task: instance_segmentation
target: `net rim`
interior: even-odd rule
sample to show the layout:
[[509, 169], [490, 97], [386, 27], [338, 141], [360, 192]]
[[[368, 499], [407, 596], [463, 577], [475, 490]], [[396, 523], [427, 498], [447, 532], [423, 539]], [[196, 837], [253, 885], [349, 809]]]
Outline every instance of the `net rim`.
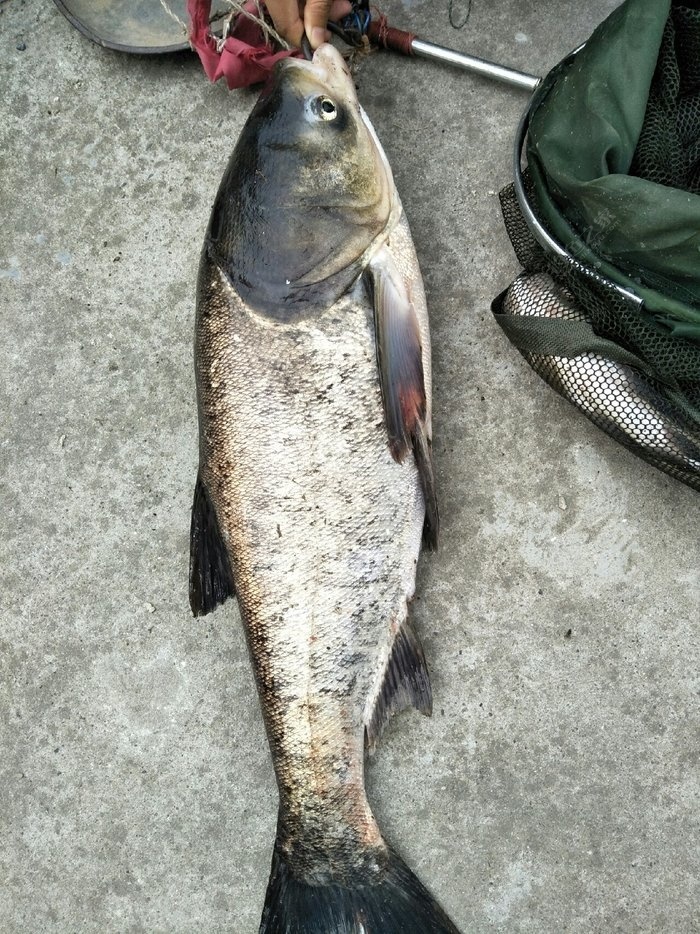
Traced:
[[534, 238], [544, 250], [565, 262], [580, 275], [618, 293], [623, 298], [639, 309], [643, 307], [644, 301], [640, 296], [603, 275], [592, 267], [574, 258], [567, 250], [545, 227], [536, 215], [528, 199], [523, 178], [522, 159], [534, 105], [539, 104], [553, 86], [560, 72], [570, 64], [587, 43], [583, 43], [562, 60], [538, 85], [520, 119], [516, 132], [513, 153], [513, 184], [516, 198], [524, 219]]

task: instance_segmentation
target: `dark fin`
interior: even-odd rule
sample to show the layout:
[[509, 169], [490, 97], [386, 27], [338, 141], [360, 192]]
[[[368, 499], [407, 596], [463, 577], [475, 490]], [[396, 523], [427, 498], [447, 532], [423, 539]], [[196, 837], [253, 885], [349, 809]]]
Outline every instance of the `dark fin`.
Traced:
[[390, 849], [388, 866], [373, 885], [363, 879], [354, 887], [351, 880], [327, 885], [309, 884], [296, 876], [275, 847], [259, 934], [459, 934], [458, 930], [425, 887], [398, 856]]
[[439, 516], [433, 471], [431, 442], [425, 430], [425, 426], [420, 423], [413, 440], [414, 453], [423, 491], [426, 511], [423, 532], [423, 543], [433, 551], [437, 550], [439, 531]]
[[409, 623], [405, 621], [395, 638], [382, 685], [375, 702], [370, 721], [366, 728], [366, 737], [368, 750], [373, 753], [384, 727], [392, 715], [412, 706], [429, 717], [432, 712], [432, 693], [429, 674], [423, 650], [419, 640]]
[[383, 248], [370, 264], [365, 280], [374, 304], [378, 364], [390, 450], [395, 460], [402, 462], [409, 451], [413, 449], [420, 475], [426, 506], [425, 541], [431, 548], [436, 548], [438, 535], [438, 513], [432, 464], [431, 443], [426, 426], [426, 396], [419, 325], [415, 310], [390, 250]]
[[214, 508], [205, 485], [198, 474], [195, 490], [191, 521], [189, 586], [190, 604], [194, 616], [206, 615], [231, 596], [236, 595], [229, 558], [219, 527]]

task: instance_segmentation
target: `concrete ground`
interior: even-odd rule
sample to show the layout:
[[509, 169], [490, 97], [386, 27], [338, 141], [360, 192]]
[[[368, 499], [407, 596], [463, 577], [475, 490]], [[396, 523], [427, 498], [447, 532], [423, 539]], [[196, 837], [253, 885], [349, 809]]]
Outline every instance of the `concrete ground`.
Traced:
[[[187, 598], [188, 522], [198, 453], [191, 353], [195, 272], [214, 190], [255, 95], [207, 84], [193, 55], [135, 59], [100, 49], [73, 30], [50, 2], [7, 0], [0, 5], [0, 314], [2, 498], [1, 576], [0, 932], [256, 932], [275, 830], [276, 790], [237, 609], [231, 604], [201, 622], [191, 619]], [[435, 366], [435, 455], [443, 522], [440, 552], [421, 561], [414, 615], [433, 674], [435, 716], [403, 715], [390, 727], [368, 772], [370, 795], [383, 829], [465, 932], [664, 932], [700, 932], [698, 818], [698, 495], [631, 456], [597, 430], [534, 375], [492, 321], [488, 303], [518, 272], [499, 214], [496, 191], [510, 180], [511, 140], [527, 96], [448, 69], [381, 54], [362, 64], [358, 91], [388, 152], [415, 236], [431, 307]], [[615, 2], [474, 0], [469, 23], [459, 32], [450, 27], [446, 1], [392, 0], [383, 4], [394, 23], [458, 48], [542, 74], [589, 34]]]

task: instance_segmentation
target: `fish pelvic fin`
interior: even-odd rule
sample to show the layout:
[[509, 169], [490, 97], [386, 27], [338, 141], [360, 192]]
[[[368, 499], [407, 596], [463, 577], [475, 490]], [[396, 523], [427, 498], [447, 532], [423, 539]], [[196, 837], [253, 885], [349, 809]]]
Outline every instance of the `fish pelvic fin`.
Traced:
[[190, 542], [189, 595], [191, 609], [194, 616], [206, 615], [231, 596], [235, 596], [235, 588], [229, 559], [211, 498], [204, 482], [198, 473], [192, 510]]
[[259, 934], [459, 934], [458, 930], [427, 889], [393, 850], [388, 849], [388, 863], [376, 879], [368, 881], [365, 873], [355, 880], [346, 874], [342, 881], [325, 884], [311, 884], [295, 874], [294, 867], [288, 864], [279, 849], [275, 849]]
[[395, 714], [412, 706], [429, 717], [432, 713], [432, 693], [429, 674], [423, 649], [418, 637], [408, 622], [404, 621], [394, 640], [382, 682], [374, 703], [369, 721], [366, 725], [366, 742], [369, 753], [374, 753], [379, 739], [388, 720]]

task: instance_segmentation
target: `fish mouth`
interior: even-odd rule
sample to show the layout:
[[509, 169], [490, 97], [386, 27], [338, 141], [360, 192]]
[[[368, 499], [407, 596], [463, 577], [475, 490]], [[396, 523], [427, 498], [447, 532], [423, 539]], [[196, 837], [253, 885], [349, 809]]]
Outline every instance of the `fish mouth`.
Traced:
[[330, 76], [336, 76], [340, 73], [345, 76], [346, 80], [352, 82], [351, 73], [345, 61], [339, 51], [331, 43], [323, 43], [315, 51], [312, 58], [311, 64]]
[[323, 43], [314, 53], [311, 60], [292, 57], [285, 59], [280, 63], [283, 75], [291, 77], [305, 75], [314, 79], [336, 93], [349, 94], [355, 98], [354, 84], [347, 65], [339, 51], [329, 43]]

